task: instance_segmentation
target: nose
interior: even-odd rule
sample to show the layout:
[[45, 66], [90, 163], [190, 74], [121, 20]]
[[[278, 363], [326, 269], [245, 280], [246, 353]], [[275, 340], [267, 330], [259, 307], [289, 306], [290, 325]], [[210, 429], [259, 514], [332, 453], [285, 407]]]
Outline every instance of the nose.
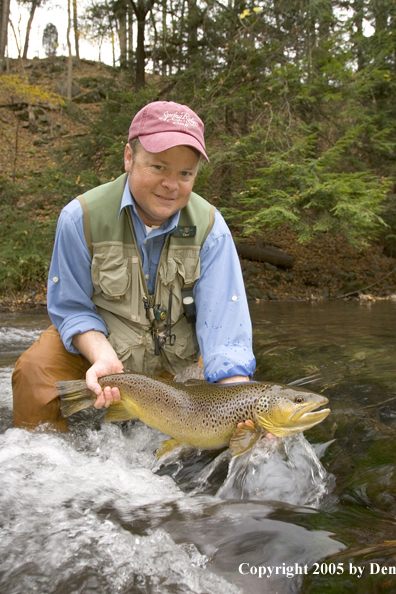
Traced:
[[178, 182], [175, 176], [167, 174], [162, 181], [162, 186], [167, 189], [167, 190], [172, 191], [178, 190]]

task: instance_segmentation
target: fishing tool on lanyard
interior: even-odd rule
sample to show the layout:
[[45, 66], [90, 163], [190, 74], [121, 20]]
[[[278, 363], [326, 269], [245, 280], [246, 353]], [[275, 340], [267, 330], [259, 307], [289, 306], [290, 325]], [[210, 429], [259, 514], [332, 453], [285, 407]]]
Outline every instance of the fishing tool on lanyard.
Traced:
[[[139, 261], [140, 279], [143, 295], [143, 300], [146, 316], [150, 324], [149, 329], [154, 341], [154, 354], [159, 356], [168, 339], [172, 347], [176, 341], [176, 335], [172, 333], [171, 318], [173, 287], [170, 286], [168, 306], [168, 310], [163, 309], [160, 304], [154, 304], [154, 295], [149, 294], [147, 299], [148, 291], [143, 272], [141, 257], [137, 249]], [[126, 207], [126, 212], [127, 218], [134, 242], [135, 246], [138, 246], [135, 233], [130, 209]], [[164, 326], [160, 327], [159, 324], [164, 321]]]
[[[169, 339], [169, 346], [174, 346], [176, 339], [176, 335], [172, 333], [172, 323], [171, 318], [172, 308], [173, 288], [170, 284], [169, 292], [168, 309], [163, 309], [160, 304], [154, 304], [154, 295], [149, 295], [148, 299], [144, 293], [144, 288], [148, 293], [143, 271], [140, 255], [139, 253], [139, 259], [141, 286], [143, 290], [143, 302], [147, 318], [150, 323], [150, 329], [154, 342], [154, 349], [155, 355], [159, 356], [161, 351]], [[196, 324], [196, 307], [193, 295], [192, 287], [184, 287], [182, 290], [182, 303], [184, 311], [188, 324]], [[173, 234], [178, 237], [185, 237], [194, 236], [196, 227], [181, 227], [182, 231], [178, 228]], [[126, 213], [135, 246], [138, 246], [137, 242], [130, 210], [128, 207]], [[165, 322], [163, 327], [158, 326], [161, 322]]]
[[[155, 355], [159, 356], [168, 339], [170, 345], [173, 346], [176, 341], [176, 335], [172, 333], [172, 329], [171, 316], [173, 291], [171, 286], [169, 292], [168, 308], [167, 310], [161, 309], [160, 305], [150, 305], [149, 301], [145, 296], [143, 299], [144, 306], [146, 313], [146, 317], [150, 323], [150, 329], [154, 342], [154, 349]], [[162, 321], [166, 322], [162, 329], [157, 324]]]

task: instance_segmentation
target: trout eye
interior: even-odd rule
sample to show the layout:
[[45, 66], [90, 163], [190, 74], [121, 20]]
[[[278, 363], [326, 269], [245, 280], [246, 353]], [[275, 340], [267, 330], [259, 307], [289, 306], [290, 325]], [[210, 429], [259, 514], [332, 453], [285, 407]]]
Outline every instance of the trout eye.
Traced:
[[296, 397], [295, 399], [295, 403], [300, 403], [304, 402], [304, 398], [302, 397]]

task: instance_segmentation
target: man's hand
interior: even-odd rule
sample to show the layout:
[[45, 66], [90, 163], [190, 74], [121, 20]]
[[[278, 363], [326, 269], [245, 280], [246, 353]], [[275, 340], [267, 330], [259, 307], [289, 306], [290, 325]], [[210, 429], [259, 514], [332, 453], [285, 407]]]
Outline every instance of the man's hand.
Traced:
[[94, 331], [87, 331], [87, 332], [75, 335], [72, 340], [73, 344], [78, 350], [92, 365], [86, 373], [86, 379], [87, 387], [98, 396], [93, 406], [98, 409], [104, 406], [107, 408], [115, 401], [120, 401], [120, 394], [117, 387], [106, 386], [103, 391], [98, 382], [98, 378], [104, 376], [123, 372], [123, 364], [118, 358], [116, 353], [102, 332]]
[[247, 376], [236, 375], [238, 376], [233, 376], [228, 378], [224, 378], [220, 380], [219, 380], [215, 383], [221, 384], [232, 383], [247, 382], [251, 379]]
[[86, 373], [86, 379], [87, 387], [93, 391], [98, 396], [93, 406], [98, 409], [102, 408], [104, 405], [107, 409], [114, 401], [120, 401], [120, 393], [117, 387], [106, 386], [103, 390], [98, 382], [98, 378], [104, 376], [123, 372], [123, 367], [122, 362], [117, 359], [110, 360], [106, 359], [100, 359], [90, 367]]

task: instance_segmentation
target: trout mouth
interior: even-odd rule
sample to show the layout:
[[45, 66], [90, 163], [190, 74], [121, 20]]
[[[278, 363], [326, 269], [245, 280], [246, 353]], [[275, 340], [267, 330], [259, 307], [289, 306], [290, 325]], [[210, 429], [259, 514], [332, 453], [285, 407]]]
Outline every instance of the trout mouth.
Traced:
[[328, 403], [328, 399], [322, 396], [319, 402], [307, 403], [297, 408], [292, 414], [289, 419], [290, 426], [298, 426], [302, 428], [309, 428], [320, 422], [326, 418], [330, 412], [328, 408], [317, 410], [320, 407]]

